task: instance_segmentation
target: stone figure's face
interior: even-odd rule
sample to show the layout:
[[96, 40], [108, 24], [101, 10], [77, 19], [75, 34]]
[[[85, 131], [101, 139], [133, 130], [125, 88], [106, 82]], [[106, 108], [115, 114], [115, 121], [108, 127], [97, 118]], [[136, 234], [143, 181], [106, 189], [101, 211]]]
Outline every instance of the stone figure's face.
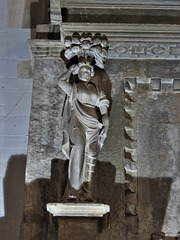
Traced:
[[78, 75], [79, 79], [83, 81], [88, 81], [86, 82], [90, 81], [91, 77], [91, 68], [89, 66], [85, 65], [86, 66], [81, 66], [79, 69]]

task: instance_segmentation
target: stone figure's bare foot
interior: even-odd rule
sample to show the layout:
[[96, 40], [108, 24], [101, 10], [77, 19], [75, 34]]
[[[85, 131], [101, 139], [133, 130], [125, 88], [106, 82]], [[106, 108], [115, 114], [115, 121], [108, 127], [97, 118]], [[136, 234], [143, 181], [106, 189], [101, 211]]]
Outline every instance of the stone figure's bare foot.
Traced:
[[80, 197], [80, 202], [96, 202], [92, 194], [93, 193], [88, 192], [84, 192]]
[[80, 198], [80, 201], [87, 202], [85, 201], [90, 202], [96, 202], [95, 198], [94, 197], [92, 191], [93, 193], [92, 188], [92, 182], [84, 182], [83, 185], [83, 193]]
[[60, 201], [64, 203], [71, 202], [78, 202], [80, 201], [80, 197], [82, 193], [83, 189], [82, 191], [82, 187], [78, 190], [73, 188], [68, 180], [68, 184], [67, 184], [65, 192], [62, 198], [62, 201]]

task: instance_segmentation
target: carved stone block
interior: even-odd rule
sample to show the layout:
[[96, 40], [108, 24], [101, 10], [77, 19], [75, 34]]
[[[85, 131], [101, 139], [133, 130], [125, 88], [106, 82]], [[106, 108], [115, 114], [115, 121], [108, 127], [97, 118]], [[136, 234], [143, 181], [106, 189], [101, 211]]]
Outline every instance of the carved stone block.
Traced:
[[90, 240], [95, 240], [97, 236], [98, 232], [98, 218], [76, 218], [67, 217], [63, 218], [60, 218], [58, 222], [58, 228], [59, 226], [58, 233], [58, 240], [67, 240], [71, 239], [76, 240], [85, 240], [83, 239]]

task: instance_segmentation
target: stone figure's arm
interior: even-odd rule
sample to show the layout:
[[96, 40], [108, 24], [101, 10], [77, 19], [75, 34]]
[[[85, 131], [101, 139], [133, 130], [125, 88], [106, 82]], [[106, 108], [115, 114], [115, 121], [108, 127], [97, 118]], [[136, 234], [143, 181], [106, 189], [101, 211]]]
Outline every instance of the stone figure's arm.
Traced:
[[100, 105], [100, 109], [99, 107], [101, 113], [102, 119], [103, 128], [102, 128], [99, 136], [99, 140], [102, 146], [104, 143], [104, 141], [107, 136], [107, 132], [109, 127], [109, 122], [108, 109], [107, 105], [102, 105], [101, 107]]
[[72, 85], [68, 82], [67, 81], [69, 78], [71, 74], [71, 72], [72, 71], [68, 70], [66, 72], [61, 75], [59, 79], [58, 85], [69, 97], [72, 89]]

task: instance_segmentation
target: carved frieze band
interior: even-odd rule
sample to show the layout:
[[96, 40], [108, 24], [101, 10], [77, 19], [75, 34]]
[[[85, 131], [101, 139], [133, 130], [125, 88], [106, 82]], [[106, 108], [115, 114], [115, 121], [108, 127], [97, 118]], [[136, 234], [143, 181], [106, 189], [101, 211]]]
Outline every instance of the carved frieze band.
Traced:
[[[75, 23], [63, 22], [60, 27], [61, 40], [42, 40], [38, 39], [34, 40], [30, 40], [30, 44], [33, 55], [38, 56], [37, 55], [50, 57], [53, 56], [59, 56], [59, 52], [64, 48], [64, 42], [66, 37], [73, 35], [74, 32], [78, 32], [80, 35], [84, 32], [89, 32], [94, 35], [97, 34], [106, 35], [108, 39], [109, 43], [109, 53], [108, 58], [113, 59], [176, 59], [180, 59], [180, 25], [171, 25], [167, 24], [163, 25], [157, 24], [117, 24], [105, 23], [101, 24], [97, 23]], [[55, 7], [58, 1], [54, 0]], [[56, 22], [56, 18], [54, 14], [54, 23]], [[57, 18], [57, 22], [59, 21]]]
[[169, 44], [165, 43], [161, 44], [162, 43], [136, 43], [114, 42], [110, 42], [109, 57], [109, 58], [116, 59], [143, 59], [180, 59], [180, 44]]
[[[109, 46], [110, 45], [108, 58], [111, 59], [171, 59], [173, 60], [180, 59], [180, 44], [156, 44], [134, 43], [118, 43], [110, 42]], [[36, 57], [40, 58], [41, 57], [54, 57], [59, 58], [61, 52], [64, 48], [64, 43], [61, 42], [56, 40], [29, 40], [29, 44], [32, 56], [32, 58]]]

